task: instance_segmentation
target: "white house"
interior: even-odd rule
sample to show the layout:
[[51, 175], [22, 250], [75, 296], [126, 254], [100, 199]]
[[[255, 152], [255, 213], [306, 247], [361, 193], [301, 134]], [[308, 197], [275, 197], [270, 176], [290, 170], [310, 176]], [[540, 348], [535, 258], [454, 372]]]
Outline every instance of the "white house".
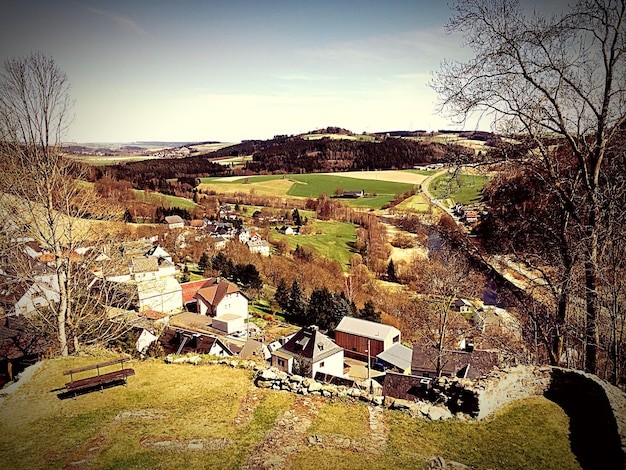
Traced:
[[164, 219], [164, 223], [166, 223], [170, 229], [174, 229], [183, 228], [185, 224], [183, 219], [179, 216], [177, 215], [174, 215], [170, 216], [166, 216]]
[[197, 303], [197, 312], [201, 314], [215, 317], [227, 314], [233, 314], [238, 315], [244, 318], [248, 318], [248, 298], [241, 292], [236, 284], [217, 278], [212, 278], [200, 289], [196, 292], [194, 297]]
[[273, 366], [288, 373], [295, 373], [313, 378], [318, 372], [328, 375], [340, 377], [346, 377], [344, 370], [344, 350], [320, 332], [316, 326], [309, 326], [300, 330], [280, 348], [272, 352], [271, 362]]
[[23, 288], [21, 292], [14, 292], [16, 300], [14, 310], [14, 315], [26, 315], [39, 309], [47, 306], [52, 303], [58, 303], [60, 299], [58, 280], [55, 275], [41, 275], [35, 277], [33, 282], [30, 286]]
[[246, 243], [251, 253], [258, 253], [264, 256], [269, 256], [271, 247], [268, 241], [259, 239], [255, 240], [251, 240]]
[[171, 277], [166, 278], [142, 281], [136, 283], [137, 295], [137, 304], [139, 311], [150, 310], [168, 314], [180, 311], [183, 305], [182, 296], [182, 288], [176, 279]]
[[153, 247], [144, 254], [144, 256], [149, 257], [154, 257], [158, 259], [162, 258], [167, 260], [172, 263], [172, 256], [165, 250], [162, 247], [158, 245], [154, 245]]

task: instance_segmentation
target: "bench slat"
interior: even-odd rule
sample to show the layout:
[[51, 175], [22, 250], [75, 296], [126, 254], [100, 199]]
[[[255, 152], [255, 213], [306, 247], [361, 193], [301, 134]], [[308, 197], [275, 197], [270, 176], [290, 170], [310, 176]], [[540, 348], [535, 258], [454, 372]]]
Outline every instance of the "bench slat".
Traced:
[[66, 388], [70, 391], [74, 391], [106, 384], [119, 380], [125, 379], [130, 376], [135, 375], [134, 369], [130, 368], [119, 370], [107, 373], [66, 383]]
[[130, 361], [130, 358], [121, 358], [112, 360], [100, 363], [69, 370], [64, 371], [62, 375], [70, 375], [76, 373], [88, 371], [106, 367]]

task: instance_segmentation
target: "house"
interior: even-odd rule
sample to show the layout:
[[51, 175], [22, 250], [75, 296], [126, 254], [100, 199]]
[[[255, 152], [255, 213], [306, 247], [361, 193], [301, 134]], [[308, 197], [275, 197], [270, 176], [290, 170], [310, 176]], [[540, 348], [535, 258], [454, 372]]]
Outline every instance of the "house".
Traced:
[[293, 235], [294, 233], [294, 229], [288, 226], [283, 225], [281, 228], [277, 229], [278, 232], [282, 234], [289, 235]]
[[[475, 379], [486, 374], [499, 364], [498, 354], [494, 351], [480, 350], [475, 350], [470, 342], [464, 350], [446, 350], [442, 351], [441, 360], [441, 375], [463, 378]], [[437, 376], [437, 365], [438, 351], [435, 347], [422, 345], [417, 343], [413, 345], [413, 351], [411, 367], [411, 374], [417, 376], [428, 378], [432, 378]]]
[[453, 309], [457, 312], [459, 312], [463, 314], [466, 313], [470, 313], [473, 309], [473, 305], [468, 301], [464, 299], [459, 298], [454, 301], [453, 305]]
[[184, 224], [184, 220], [179, 216], [177, 215], [173, 215], [171, 216], [166, 216], [164, 219], [164, 223], [168, 224], [169, 229], [175, 229], [184, 228], [185, 222]]
[[143, 254], [145, 255], [143, 256], [150, 257], [154, 257], [158, 259], [164, 259], [170, 262], [172, 262], [172, 256], [164, 249], [160, 246], [159, 245], [155, 245]]
[[147, 310], [154, 310], [158, 312], [169, 314], [182, 310], [182, 288], [175, 278], [168, 277], [161, 279], [148, 280], [134, 283], [134, 287], [136, 296], [136, 306], [140, 312]]
[[478, 222], [479, 218], [479, 215], [477, 211], [472, 210], [468, 210], [465, 215], [465, 217], [466, 223], [471, 224]]
[[232, 351], [216, 336], [204, 333], [185, 330], [177, 328], [167, 328], [160, 334], [159, 341], [167, 354], [185, 354], [189, 353], [206, 354], [221, 357], [230, 357], [234, 355]]
[[227, 241], [223, 236], [219, 235], [215, 236], [216, 235], [212, 235], [213, 240], [214, 238], [214, 242], [211, 247], [215, 250], [220, 250], [225, 248], [226, 246]]
[[190, 221], [190, 227], [196, 230], [200, 230], [204, 228], [204, 221], [201, 219], [194, 219]]
[[211, 278], [206, 285], [198, 290], [195, 295], [197, 306], [197, 312], [201, 314], [215, 317], [230, 313], [246, 318], [248, 317], [248, 299], [246, 295], [240, 291], [239, 287], [235, 284], [219, 278]]
[[7, 315], [27, 315], [53, 303], [58, 303], [60, 299], [60, 291], [57, 277], [51, 274], [44, 274], [35, 276], [30, 285], [23, 283], [19, 285], [13, 286], [6, 292], [6, 298], [1, 302], [8, 306], [12, 298], [13, 306], [7, 309]]
[[401, 337], [400, 331], [395, 327], [353, 317], [344, 316], [335, 330], [335, 342], [345, 350], [346, 356], [363, 361], [368, 361], [368, 356], [373, 359], [382, 352], [390, 348], [396, 343], [400, 343]]
[[345, 191], [342, 193], [342, 197], [347, 198], [359, 198], [364, 196], [364, 189], [357, 191]]
[[271, 359], [271, 355], [270, 351], [266, 345], [259, 341], [249, 338], [246, 342], [243, 347], [239, 353], [239, 357], [242, 359], [247, 359], [253, 357], [259, 358], [264, 361], [268, 361]]
[[344, 350], [320, 332], [316, 326], [310, 326], [301, 329], [288, 341], [280, 348], [272, 352], [271, 364], [283, 371], [313, 378], [318, 372], [329, 375], [344, 377]]
[[391, 370], [403, 374], [410, 374], [411, 370], [411, 363], [413, 350], [399, 343], [396, 343], [388, 349], [380, 353], [376, 356], [378, 364], [381, 364], [385, 370]]
[[271, 246], [268, 241], [259, 239], [251, 240], [247, 242], [248, 249], [252, 253], [258, 253], [264, 256], [269, 256], [270, 252]]
[[54, 341], [50, 336], [38, 334], [32, 328], [28, 320], [23, 317], [15, 316], [9, 316], [0, 320], [0, 388], [7, 382], [12, 381], [18, 373], [22, 372], [25, 368], [41, 359], [43, 355], [51, 351], [54, 345]]

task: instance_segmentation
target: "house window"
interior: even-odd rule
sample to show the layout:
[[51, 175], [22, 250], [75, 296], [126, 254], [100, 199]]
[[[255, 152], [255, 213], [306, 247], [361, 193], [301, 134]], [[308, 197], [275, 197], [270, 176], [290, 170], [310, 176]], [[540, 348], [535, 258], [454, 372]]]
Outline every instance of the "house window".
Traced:
[[400, 336], [398, 335], [393, 338], [393, 343], [398, 343], [400, 339]]
[[320, 362], [319, 367], [322, 368], [324, 367], [324, 362], [322, 362], [324, 361]]
[[281, 367], [285, 367], [285, 361], [282, 359], [278, 358], [277, 360], [278, 362], [278, 366]]

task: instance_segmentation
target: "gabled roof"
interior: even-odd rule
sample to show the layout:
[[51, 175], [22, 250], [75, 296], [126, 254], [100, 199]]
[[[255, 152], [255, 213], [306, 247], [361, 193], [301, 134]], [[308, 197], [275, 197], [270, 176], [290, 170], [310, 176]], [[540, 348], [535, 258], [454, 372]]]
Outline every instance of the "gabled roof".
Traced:
[[400, 334], [400, 331], [396, 328], [392, 326], [353, 317], [344, 316], [335, 330], [336, 332], [340, 332], [377, 340], [382, 341], [390, 337], [392, 338]]
[[151, 257], [149, 256], [160, 258], [164, 257], [165, 258], [170, 257], [170, 254], [160, 246], [158, 245], [153, 245], [149, 250], [145, 252], [145, 257]]
[[377, 355], [378, 358], [394, 366], [403, 371], [410, 368], [412, 359], [413, 350], [399, 343], [396, 343], [391, 347]]
[[[173, 328], [165, 328], [159, 339], [166, 353], [176, 353], [185, 354], [189, 352], [194, 352], [200, 354], [208, 354], [215, 345], [221, 348], [227, 355], [232, 356], [233, 352], [217, 337], [212, 335], [196, 332], [187, 331]], [[181, 344], [184, 347], [180, 348]]]
[[210, 305], [215, 307], [220, 304], [224, 297], [229, 294], [239, 293], [245, 297], [245, 295], [241, 292], [236, 284], [224, 280], [216, 282], [210, 286], [199, 289], [196, 294], [196, 298], [200, 298]]
[[310, 362], [315, 363], [333, 355], [344, 351], [341, 347], [337, 345], [330, 339], [318, 331], [317, 327], [312, 326], [300, 329], [284, 346], [276, 351], [308, 359]]
[[[445, 375], [450, 375], [469, 378], [473, 380], [489, 372], [498, 364], [499, 360], [497, 352], [493, 351], [479, 350], [468, 351], [454, 350], [444, 350], [442, 358], [443, 367], [441, 372]], [[435, 347], [421, 345], [417, 343], [413, 345], [413, 351], [411, 367], [412, 374], [417, 375], [424, 372], [431, 374], [436, 373], [437, 351]]]
[[166, 223], [171, 224], [184, 224], [184, 220], [178, 215], [174, 215], [170, 216], [166, 216], [164, 219]]
[[270, 358], [271, 354], [267, 346], [260, 342], [256, 340], [249, 338], [246, 342], [243, 347], [239, 353], [239, 356], [243, 359], [253, 356], [266, 360]]
[[199, 290], [205, 287], [209, 287], [215, 283], [215, 278], [208, 278], [181, 284], [183, 300], [184, 304], [188, 303], [195, 299], [195, 296], [198, 291]]

